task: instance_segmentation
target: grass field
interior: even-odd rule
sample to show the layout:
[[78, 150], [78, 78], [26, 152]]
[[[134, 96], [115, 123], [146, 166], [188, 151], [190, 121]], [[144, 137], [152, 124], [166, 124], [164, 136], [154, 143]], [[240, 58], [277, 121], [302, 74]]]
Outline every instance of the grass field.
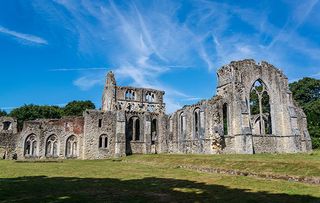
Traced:
[[281, 180], [272, 180], [254, 177], [229, 175], [212, 173], [198, 172], [194, 170], [185, 169], [180, 166], [189, 166], [238, 170], [243, 171], [267, 174], [320, 178], [320, 151], [316, 151], [311, 154], [284, 154], [280, 155], [272, 154], [246, 155], [136, 155], [116, 160], [66, 160], [59, 162], [28, 162], [0, 161], [0, 202], [320, 202], [320, 185], [300, 183]]

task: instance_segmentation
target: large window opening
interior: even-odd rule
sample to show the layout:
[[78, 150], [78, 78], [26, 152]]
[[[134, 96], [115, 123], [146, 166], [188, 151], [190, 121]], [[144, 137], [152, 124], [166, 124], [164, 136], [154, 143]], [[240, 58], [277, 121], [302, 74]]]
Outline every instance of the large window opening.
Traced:
[[186, 133], [186, 117], [184, 112], [183, 111], [180, 115], [179, 120], [179, 127], [180, 125], [179, 129], [180, 128], [179, 130], [181, 139], [185, 139]]
[[259, 80], [255, 81], [250, 92], [250, 111], [252, 123], [252, 130], [254, 134], [266, 135], [267, 134], [272, 134], [271, 116], [270, 99], [265, 85], [262, 80], [258, 79]]
[[71, 136], [67, 139], [66, 146], [66, 157], [70, 158], [74, 158], [78, 156], [78, 144], [76, 136], [73, 135]]
[[126, 140], [129, 141], [133, 141], [131, 140], [138, 141], [141, 139], [140, 127], [141, 129], [140, 123], [140, 119], [137, 117], [131, 117], [128, 122], [126, 133]]
[[25, 141], [25, 153], [24, 153], [26, 157], [36, 157], [37, 155], [37, 140], [35, 135], [33, 134], [32, 134], [28, 136]]
[[58, 140], [56, 135], [52, 135], [47, 139], [46, 146], [46, 157], [54, 157], [52, 158], [58, 157]]
[[200, 110], [199, 108], [198, 108], [194, 110], [194, 135], [195, 139], [198, 139], [200, 136], [201, 129]]

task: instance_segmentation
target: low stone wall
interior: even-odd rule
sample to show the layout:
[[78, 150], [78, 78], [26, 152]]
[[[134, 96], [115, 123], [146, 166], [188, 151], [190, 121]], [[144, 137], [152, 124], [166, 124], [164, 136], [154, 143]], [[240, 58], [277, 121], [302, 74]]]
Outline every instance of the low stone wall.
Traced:
[[278, 152], [278, 143], [280, 138], [278, 136], [268, 135], [262, 136], [258, 135], [254, 135], [252, 136], [253, 142], [254, 153], [273, 153]]
[[130, 144], [131, 148], [131, 152], [134, 154], [145, 154], [146, 152], [146, 146], [145, 142], [139, 141], [131, 141]]

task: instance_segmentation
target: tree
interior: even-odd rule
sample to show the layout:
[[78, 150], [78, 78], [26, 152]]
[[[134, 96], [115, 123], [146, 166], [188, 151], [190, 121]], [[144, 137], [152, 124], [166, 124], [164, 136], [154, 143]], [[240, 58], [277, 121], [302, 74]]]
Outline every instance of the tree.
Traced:
[[22, 130], [23, 124], [23, 122], [28, 120], [45, 119], [54, 119], [61, 118], [62, 116], [62, 111], [60, 107], [56, 106], [41, 106], [30, 104], [32, 105], [25, 105], [21, 107], [15, 109], [11, 111], [9, 115], [18, 119], [18, 128]]
[[300, 80], [293, 83], [289, 84], [290, 89], [293, 93], [293, 97], [299, 104], [303, 109], [306, 114], [308, 123], [308, 129], [312, 139], [313, 148], [320, 148], [320, 80], [319, 80], [312, 78], [304, 78]]
[[5, 116], [7, 116], [7, 112], [0, 109], [0, 117]]
[[320, 80], [319, 80], [312, 78], [310, 78], [306, 77], [302, 79], [293, 83], [289, 84], [290, 89], [293, 93], [293, 97], [303, 108], [305, 104], [306, 104], [314, 101], [320, 99]]
[[84, 111], [87, 109], [95, 109], [95, 105], [90, 101], [73, 101], [69, 103], [63, 108], [63, 115], [66, 116], [82, 116]]

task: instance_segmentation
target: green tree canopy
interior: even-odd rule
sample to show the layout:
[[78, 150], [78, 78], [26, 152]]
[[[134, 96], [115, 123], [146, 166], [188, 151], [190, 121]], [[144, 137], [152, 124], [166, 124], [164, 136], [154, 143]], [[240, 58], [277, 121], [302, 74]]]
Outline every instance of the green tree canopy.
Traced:
[[290, 89], [293, 93], [293, 98], [303, 107], [308, 103], [312, 102], [316, 100], [320, 99], [320, 80], [319, 80], [312, 78], [311, 78], [306, 77], [302, 79], [293, 83], [289, 84]]
[[9, 115], [18, 119], [18, 126], [21, 130], [24, 121], [30, 120], [43, 119], [48, 119], [61, 118], [62, 116], [62, 111], [60, 107], [56, 106], [42, 106], [36, 105], [30, 104], [32, 105], [25, 105], [21, 107], [15, 109], [11, 111]]
[[82, 116], [84, 111], [87, 109], [95, 109], [95, 105], [90, 101], [73, 101], [69, 103], [63, 108], [63, 115], [66, 116]]
[[299, 104], [303, 109], [306, 114], [308, 123], [308, 129], [310, 134], [312, 138], [314, 148], [320, 148], [320, 80], [319, 80], [312, 78], [304, 78], [300, 80], [293, 83], [289, 84], [290, 89], [293, 93], [293, 97]]

